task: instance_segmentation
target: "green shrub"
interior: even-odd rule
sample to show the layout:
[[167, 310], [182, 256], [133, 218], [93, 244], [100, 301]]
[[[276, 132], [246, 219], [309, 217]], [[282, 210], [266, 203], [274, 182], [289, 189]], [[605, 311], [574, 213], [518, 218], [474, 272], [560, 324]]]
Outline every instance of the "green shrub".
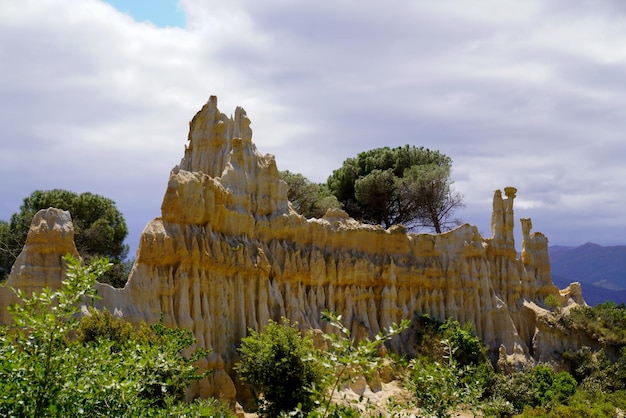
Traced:
[[424, 357], [413, 360], [410, 365], [411, 369], [407, 385], [415, 394], [422, 411], [437, 417], [449, 417], [451, 411], [459, 406], [468, 409], [479, 409], [479, 401], [482, 397], [487, 383], [490, 379], [487, 368], [474, 365], [460, 365], [455, 357], [456, 347], [452, 341], [445, 339], [441, 341], [444, 353], [444, 361], [435, 361]]
[[586, 306], [582, 306], [572, 309], [563, 319], [564, 325], [584, 332], [593, 339], [598, 341], [602, 341], [603, 345], [615, 347], [618, 350], [626, 346], [626, 308], [623, 304], [617, 305], [611, 301], [606, 302], [592, 307]]
[[519, 416], [524, 418], [529, 417], [556, 418], [601, 418], [621, 416], [626, 409], [626, 393], [620, 391], [612, 393], [600, 392], [595, 394], [591, 394], [583, 390], [578, 390], [573, 396], [569, 398], [567, 404], [557, 404], [549, 408], [542, 406], [532, 408], [528, 407], [524, 409], [523, 413]]
[[448, 339], [454, 348], [453, 356], [459, 366], [473, 365], [477, 365], [486, 361], [485, 350], [480, 340], [475, 334], [473, 327], [471, 323], [467, 323], [462, 326], [458, 321], [448, 318], [444, 323], [439, 326], [439, 331], [442, 333], [443, 339]]
[[188, 331], [166, 328], [159, 323], [149, 327], [151, 338], [126, 338], [128, 326], [105, 314], [93, 311], [92, 326], [83, 325], [84, 329], [100, 330], [89, 337], [71, 338], [80, 333], [77, 315], [82, 299], [95, 297], [95, 280], [109, 267], [105, 260], [93, 260], [89, 266], [84, 266], [77, 260], [66, 255], [67, 276], [58, 292], [46, 288], [28, 298], [22, 291], [15, 291], [21, 303], [9, 307], [13, 323], [0, 329], [0, 416], [22, 416], [43, 417], [54, 416], [133, 417], [186, 416], [172, 411], [182, 411], [189, 416], [211, 416], [206, 411], [213, 410], [217, 416], [229, 416], [214, 402], [203, 402], [189, 405], [180, 403], [189, 381], [204, 376], [197, 375], [193, 362], [206, 352], [198, 351], [188, 359], [179, 353], [194, 342]]
[[512, 405], [515, 412], [520, 413], [526, 409], [549, 410], [556, 405], [567, 402], [571, 396], [575, 393], [577, 385], [576, 380], [567, 372], [554, 373], [551, 367], [543, 365], [539, 365], [534, 368], [509, 374], [496, 375], [492, 398], [507, 401]]
[[271, 417], [277, 416], [282, 412], [291, 411], [299, 407], [304, 412], [310, 411], [314, 407], [313, 387], [321, 385], [323, 381], [323, 369], [313, 356], [314, 350], [312, 337], [308, 334], [303, 337], [299, 329], [285, 318], [280, 324], [271, 320], [260, 333], [250, 329], [250, 335], [242, 339], [242, 343], [239, 349], [241, 360], [235, 367], [239, 377], [243, 382], [252, 385], [253, 393], [258, 397], [260, 415]]
[[584, 347], [574, 352], [565, 352], [562, 356], [572, 375], [587, 391], [614, 391], [626, 389], [626, 348], [622, 348], [620, 352], [620, 356], [614, 361], [609, 360], [603, 350], [594, 352], [588, 347]]
[[341, 384], [348, 383], [358, 376], [370, 378], [380, 365], [382, 360], [379, 354], [379, 347], [409, 327], [409, 320], [402, 321], [400, 325], [394, 323], [383, 332], [379, 332], [373, 340], [367, 338], [357, 341], [352, 337], [349, 329], [343, 324], [341, 315], [325, 310], [322, 314], [322, 320], [329, 322], [331, 326], [338, 330], [340, 334], [327, 334], [323, 335], [329, 346], [327, 351], [319, 354], [319, 362], [330, 372], [326, 374], [328, 380], [327, 385], [331, 387], [330, 393], [326, 395], [322, 391], [318, 391], [318, 397], [325, 398], [322, 406], [312, 417], [340, 416], [336, 414], [350, 415], [355, 409], [341, 407], [337, 405], [331, 406], [332, 396]]
[[611, 365], [603, 351], [598, 351], [594, 352], [589, 346], [584, 346], [575, 351], [567, 351], [562, 354], [562, 358], [567, 366], [570, 373], [576, 380], [579, 383], [585, 379], [597, 374]]
[[119, 317], [115, 316], [105, 308], [101, 311], [90, 306], [86, 315], [82, 316], [78, 325], [78, 341], [84, 344], [96, 341], [101, 338], [114, 342], [118, 345], [122, 345], [126, 344], [133, 334], [134, 329], [131, 323]]
[[544, 393], [539, 392], [543, 404], [552, 405], [567, 402], [570, 397], [575, 393], [577, 385], [576, 380], [567, 372], [563, 371], [552, 375], [551, 383]]
[[495, 380], [493, 388], [492, 399], [501, 400], [510, 403], [517, 414], [523, 411], [524, 407], [528, 405], [533, 407], [538, 405], [539, 401], [534, 383], [531, 378], [530, 371], [518, 371], [508, 374], [497, 374]]
[[416, 345], [415, 349], [418, 357], [422, 356], [429, 357], [437, 361], [443, 361], [446, 354], [441, 343], [442, 340], [450, 340], [455, 348], [454, 357], [457, 362], [460, 366], [471, 365], [476, 365], [487, 361], [485, 353], [485, 349], [480, 340], [476, 335], [472, 323], [467, 323], [462, 325], [457, 321], [450, 318], [443, 322], [437, 321], [427, 314], [415, 315], [411, 325], [411, 329], [414, 334]]
[[561, 307], [561, 303], [557, 296], [551, 294], [547, 296], [546, 296], [544, 300], [544, 302], [548, 308], [552, 311], [560, 312]]

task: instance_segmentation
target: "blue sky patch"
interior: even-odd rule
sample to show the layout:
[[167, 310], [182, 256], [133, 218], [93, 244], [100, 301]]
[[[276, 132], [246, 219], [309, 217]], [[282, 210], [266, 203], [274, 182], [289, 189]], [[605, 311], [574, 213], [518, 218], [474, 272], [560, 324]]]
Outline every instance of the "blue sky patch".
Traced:
[[173, 26], [184, 27], [185, 21], [185, 17], [182, 8], [178, 6], [178, 0], [104, 0], [121, 12], [129, 15], [135, 20], [139, 22], [150, 21], [159, 27], [164, 27]]

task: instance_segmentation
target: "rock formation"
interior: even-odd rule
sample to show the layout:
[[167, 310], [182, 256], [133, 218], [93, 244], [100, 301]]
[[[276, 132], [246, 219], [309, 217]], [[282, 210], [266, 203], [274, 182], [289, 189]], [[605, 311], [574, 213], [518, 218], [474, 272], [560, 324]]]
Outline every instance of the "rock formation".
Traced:
[[[371, 336], [387, 326], [422, 312], [442, 320], [450, 316], [463, 323], [472, 321], [479, 336], [490, 349], [493, 360], [520, 362], [551, 359], [553, 351], [576, 346], [577, 342], [551, 330], [542, 319], [546, 311], [543, 299], [550, 294], [560, 297], [563, 304], [584, 304], [578, 287], [560, 293], [551, 280], [546, 236], [531, 232], [531, 221], [522, 219], [522, 255], [518, 259], [513, 234], [515, 188], [508, 187], [493, 194], [492, 238], [482, 238], [476, 227], [467, 224], [442, 234], [407, 234], [403, 227], [384, 228], [358, 223], [341, 210], [330, 210], [322, 219], [306, 219], [294, 211], [287, 199], [287, 185], [280, 179], [273, 155], [261, 155], [251, 140], [250, 122], [242, 108], [237, 108], [232, 119], [219, 112], [215, 96], [191, 120], [188, 142], [181, 162], [171, 172], [161, 209], [162, 216], [148, 223], [141, 236], [135, 263], [124, 290], [99, 284], [100, 304], [134, 321], [156, 322], [162, 313], [166, 323], [192, 330], [200, 346], [214, 350], [203, 366], [213, 368], [215, 373], [192, 388], [192, 395], [217, 396], [233, 400], [236, 394], [232, 368], [237, 359], [236, 347], [249, 328], [260, 329], [270, 319], [279, 320], [284, 316], [304, 327], [330, 331], [319, 315], [326, 308], [340, 313], [355, 336]], [[11, 273], [10, 283], [14, 286], [41, 286], [58, 280], [62, 271], [60, 255], [74, 251], [69, 215], [51, 209], [36, 217], [23, 252]], [[407, 338], [395, 338], [394, 349], [409, 350]], [[0, 304], [7, 305], [6, 289], [0, 289]]]
[[59, 288], [65, 276], [66, 267], [62, 257], [67, 254], [79, 256], [74, 241], [74, 229], [69, 212], [53, 208], [37, 212], [34, 217], [23, 249], [15, 262], [10, 275], [4, 285], [0, 289], [0, 323], [4, 324], [10, 321], [6, 307], [18, 301], [17, 299], [8, 287], [18, 288], [28, 295], [44, 287], [55, 289]]

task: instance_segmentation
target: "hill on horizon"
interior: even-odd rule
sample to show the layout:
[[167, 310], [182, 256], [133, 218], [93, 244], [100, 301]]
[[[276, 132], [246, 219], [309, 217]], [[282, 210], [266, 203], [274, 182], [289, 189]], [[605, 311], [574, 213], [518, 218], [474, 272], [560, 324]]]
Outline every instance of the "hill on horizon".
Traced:
[[558, 287], [562, 288], [572, 282], [580, 282], [583, 289], [583, 296], [589, 305], [594, 305], [609, 300], [619, 303], [626, 303], [626, 246], [603, 246], [590, 242], [578, 247], [556, 246], [550, 246], [549, 251], [552, 277], [554, 282]]

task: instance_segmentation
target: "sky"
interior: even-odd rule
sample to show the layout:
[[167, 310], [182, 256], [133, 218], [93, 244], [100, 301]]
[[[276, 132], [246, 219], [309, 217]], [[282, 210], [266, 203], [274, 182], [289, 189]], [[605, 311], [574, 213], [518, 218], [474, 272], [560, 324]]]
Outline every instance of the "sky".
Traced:
[[220, 111], [231, 115], [237, 106], [243, 106], [252, 122], [253, 140], [261, 153], [275, 155], [279, 169], [300, 173], [315, 182], [322, 182], [347, 159], [372, 148], [410, 144], [440, 151], [453, 159], [454, 190], [464, 195], [465, 206], [455, 214], [489, 238], [493, 191], [508, 186], [516, 186], [515, 217], [531, 217], [534, 231], [544, 232], [551, 245], [625, 245], [626, 239], [626, 5], [623, 0], [455, 0], [334, 1], [238, 0], [122, 1], [80, 0], [1, 0], [0, 5], [0, 219], [7, 221], [31, 192], [56, 188], [96, 193], [113, 199], [128, 222], [132, 258], [144, 226], [159, 213], [169, 174], [183, 156], [189, 121], [211, 95], [217, 95]]

